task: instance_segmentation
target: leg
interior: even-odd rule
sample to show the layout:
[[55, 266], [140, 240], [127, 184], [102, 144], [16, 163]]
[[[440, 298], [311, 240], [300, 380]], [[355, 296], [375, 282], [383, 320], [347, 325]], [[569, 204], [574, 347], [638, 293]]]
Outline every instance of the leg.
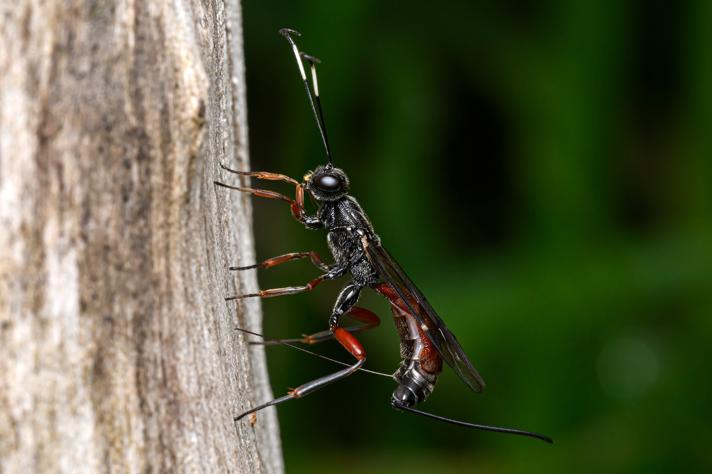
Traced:
[[[247, 192], [256, 196], [271, 199], [280, 200], [289, 203], [292, 214], [297, 220], [308, 228], [315, 229], [322, 227], [323, 225], [317, 216], [309, 216], [304, 207], [304, 188], [302, 184], [296, 183], [296, 195], [294, 200], [282, 194], [270, 190], [228, 185], [219, 181], [214, 181], [215, 185], [229, 189]], [[284, 176], [271, 173], [261, 172], [254, 172], [263, 175], [267, 174], [275, 176]], [[267, 179], [278, 179], [276, 178], [264, 178]]]
[[[281, 345], [330, 362], [343, 366], [350, 367], [351, 365], [341, 361], [317, 353], [287, 342], [282, 342]], [[393, 375], [362, 368], [358, 370], [368, 373], [385, 377], [394, 380]], [[266, 339], [264, 335], [254, 332], [244, 328], [235, 327], [236, 330], [249, 335], [256, 336], [262, 339]], [[261, 342], [252, 341], [248, 341], [248, 344], [253, 345], [261, 344]]]
[[261, 290], [255, 293], [226, 297], [224, 301], [229, 301], [246, 298], [253, 297], [267, 298], [279, 296], [290, 295], [313, 290], [315, 287], [327, 278], [327, 273], [310, 281], [305, 286], [296, 286]]
[[229, 172], [240, 175], [245, 176], [254, 177], [258, 179], [270, 180], [275, 181], [282, 181], [290, 183], [295, 185], [299, 185], [298, 181], [288, 176], [282, 174], [267, 172], [263, 172], [259, 171], [257, 172], [241, 171], [232, 169], [220, 163], [221, 168]]
[[328, 272], [329, 268], [326, 264], [324, 264], [319, 255], [313, 251], [307, 252], [298, 252], [290, 253], [271, 258], [257, 264], [240, 267], [229, 267], [229, 270], [234, 271], [246, 270], [256, 268], [269, 268], [291, 261], [304, 258], [309, 257], [311, 261], [316, 267], [325, 272]]
[[[358, 300], [362, 287], [352, 282], [344, 286], [337, 298], [337, 300], [332, 311], [332, 314], [329, 321], [329, 326], [332, 331], [339, 326], [339, 320], [342, 315], [351, 311]], [[346, 329], [340, 328], [340, 329], [344, 330]]]
[[[345, 314], [357, 320], [363, 324], [343, 328], [350, 333], [364, 332], [380, 325], [380, 318], [373, 312], [364, 308], [355, 306]], [[311, 345], [326, 341], [332, 339], [334, 336], [330, 329], [309, 335], [305, 335], [301, 338], [281, 339], [265, 339], [259, 342], [252, 342], [252, 344], [269, 345], [288, 343], [301, 343]]]
[[214, 181], [214, 184], [228, 189], [236, 190], [250, 193], [259, 197], [281, 200], [291, 204], [295, 202], [288, 197], [282, 194], [273, 191], [262, 189], [258, 189], [246, 187], [242, 187], [229, 185], [218, 181]]
[[338, 342], [357, 360], [354, 364], [337, 372], [306, 383], [290, 391], [286, 395], [249, 410], [236, 417], [235, 422], [247, 415], [267, 407], [277, 405], [287, 401], [305, 396], [331, 383], [344, 379], [362, 367], [366, 359], [366, 354], [363, 347], [353, 334], [338, 325], [339, 317], [350, 310], [358, 298], [361, 288], [352, 283], [344, 287], [337, 300], [330, 321], [330, 328]]
[[[328, 271], [317, 278], [312, 280], [303, 286], [288, 287], [263, 290], [258, 291], [260, 292], [250, 294], [233, 296], [225, 299], [227, 301], [249, 297], [259, 297], [266, 298], [294, 294], [312, 290], [316, 286], [323, 281], [337, 278], [342, 276], [350, 267], [350, 261], [338, 263], [328, 269]], [[350, 284], [342, 290], [340, 298], [349, 292], [354, 293], [354, 299], [348, 307], [344, 307], [343, 312], [336, 314], [337, 308], [335, 308], [331, 318], [337, 318], [350, 309], [356, 301], [360, 292], [361, 287], [354, 284]]]

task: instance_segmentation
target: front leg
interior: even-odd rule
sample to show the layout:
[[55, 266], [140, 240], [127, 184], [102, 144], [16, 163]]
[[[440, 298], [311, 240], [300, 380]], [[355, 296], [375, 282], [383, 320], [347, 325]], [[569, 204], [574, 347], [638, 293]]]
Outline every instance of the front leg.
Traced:
[[304, 189], [303, 185], [292, 178], [280, 174], [265, 172], [246, 172], [234, 170], [221, 165], [222, 168], [230, 172], [241, 175], [254, 177], [259, 179], [288, 182], [295, 185], [295, 199], [292, 199], [282, 194], [270, 190], [228, 185], [219, 181], [214, 181], [214, 184], [225, 188], [249, 193], [255, 196], [279, 200], [289, 203], [292, 215], [301, 223], [309, 229], [317, 229], [325, 226], [317, 216], [308, 215], [304, 207]]
[[311, 216], [307, 214], [304, 205], [304, 188], [302, 184], [297, 184], [295, 192], [295, 199], [291, 205], [291, 209], [292, 215], [308, 229], [318, 229], [324, 227], [324, 223], [316, 216]]

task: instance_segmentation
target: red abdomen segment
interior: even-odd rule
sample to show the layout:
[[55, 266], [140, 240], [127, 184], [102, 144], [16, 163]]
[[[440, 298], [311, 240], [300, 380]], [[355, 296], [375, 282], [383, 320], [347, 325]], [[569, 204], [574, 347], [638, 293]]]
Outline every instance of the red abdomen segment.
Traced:
[[[434, 386], [438, 374], [442, 371], [442, 359], [435, 347], [423, 330], [417, 320], [390, 284], [386, 283], [380, 283], [373, 288], [389, 300], [394, 319], [401, 341], [401, 355], [402, 359], [401, 368], [396, 374], [396, 378], [405, 377], [407, 372], [416, 370]], [[410, 306], [417, 310], [419, 305], [411, 300]]]

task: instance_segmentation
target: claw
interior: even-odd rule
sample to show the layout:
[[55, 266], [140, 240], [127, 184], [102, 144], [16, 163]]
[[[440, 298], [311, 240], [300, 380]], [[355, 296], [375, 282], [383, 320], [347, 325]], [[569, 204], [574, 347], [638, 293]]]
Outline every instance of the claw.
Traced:
[[252, 265], [239, 267], [229, 267], [229, 271], [239, 271], [253, 269], [257, 268], [261, 265], [257, 264]]
[[299, 53], [303, 59], [311, 63], [312, 64], [320, 64], [321, 62], [320, 58], [315, 57], [303, 52]]
[[264, 295], [262, 291], [261, 291], [257, 293], [246, 294], [236, 295], [228, 297], [225, 298], [225, 301], [233, 301], [239, 299], [249, 298], [256, 297], [264, 297]]
[[285, 37], [289, 37], [292, 33], [293, 34], [297, 36], [301, 36], [301, 34], [299, 31], [289, 28], [281, 28], [278, 33]]
[[238, 173], [239, 174], [243, 172], [236, 170], [235, 170], [227, 166], [222, 163], [219, 163], [219, 166], [223, 169], [234, 173]]

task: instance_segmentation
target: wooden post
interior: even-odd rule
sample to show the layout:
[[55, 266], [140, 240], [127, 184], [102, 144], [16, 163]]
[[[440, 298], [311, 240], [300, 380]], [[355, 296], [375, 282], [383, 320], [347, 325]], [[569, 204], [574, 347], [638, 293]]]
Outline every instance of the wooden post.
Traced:
[[246, 106], [240, 0], [106, 0], [95, 2], [72, 0], [16, 1], [0, 4], [0, 473], [188, 472], [274, 473], [283, 471], [275, 411], [259, 412], [254, 426], [248, 421], [232, 422], [235, 414], [271, 397], [263, 351], [247, 345], [235, 326], [260, 329], [260, 303], [225, 303], [224, 296], [255, 290], [254, 274], [231, 274], [227, 266], [254, 262], [249, 197], [212, 185], [215, 179], [236, 183], [236, 177], [221, 170], [218, 163], [248, 169]]

